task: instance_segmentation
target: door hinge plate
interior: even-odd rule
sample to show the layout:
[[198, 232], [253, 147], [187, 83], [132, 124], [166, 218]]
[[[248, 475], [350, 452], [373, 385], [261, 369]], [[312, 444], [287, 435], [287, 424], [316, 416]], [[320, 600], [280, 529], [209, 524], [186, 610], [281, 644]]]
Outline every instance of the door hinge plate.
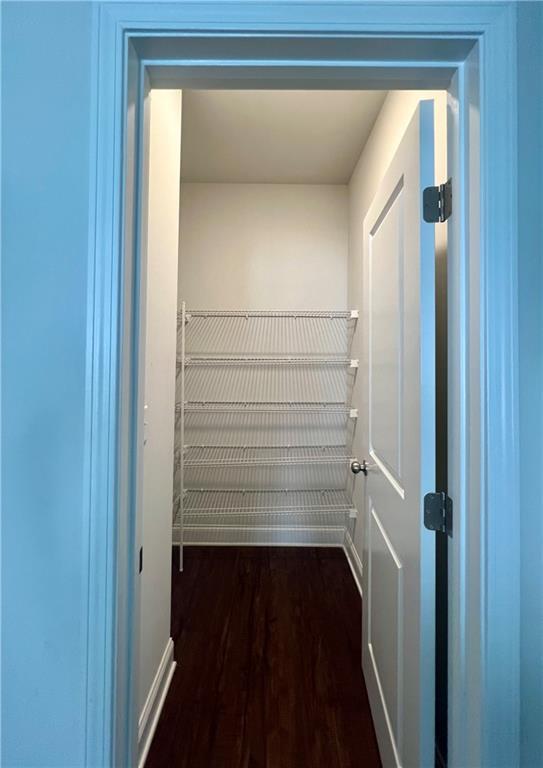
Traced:
[[452, 180], [450, 177], [447, 182], [438, 186], [433, 186], [425, 188], [423, 192], [423, 216], [425, 222], [432, 223], [441, 223], [446, 221], [450, 216], [452, 212]]
[[424, 495], [424, 524], [427, 529], [452, 536], [453, 526], [453, 506], [452, 499], [444, 492], [435, 492]]

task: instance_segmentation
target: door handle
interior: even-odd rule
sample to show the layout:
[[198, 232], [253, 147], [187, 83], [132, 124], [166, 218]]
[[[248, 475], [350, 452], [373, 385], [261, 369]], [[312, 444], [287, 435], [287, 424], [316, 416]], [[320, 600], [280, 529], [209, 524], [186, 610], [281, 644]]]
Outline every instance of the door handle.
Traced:
[[362, 472], [366, 477], [369, 469], [376, 467], [376, 463], [368, 464], [364, 458], [361, 462], [356, 459], [354, 459], [351, 463], [350, 467], [353, 474], [357, 474]]

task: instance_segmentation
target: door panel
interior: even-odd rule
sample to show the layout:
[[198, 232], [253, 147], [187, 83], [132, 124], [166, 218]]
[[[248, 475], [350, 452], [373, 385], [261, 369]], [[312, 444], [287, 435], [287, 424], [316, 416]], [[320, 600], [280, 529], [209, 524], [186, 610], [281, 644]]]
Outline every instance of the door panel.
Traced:
[[402, 564], [387, 535], [370, 498], [369, 503], [369, 564], [368, 619], [368, 647], [375, 676], [377, 680], [389, 731], [389, 738], [397, 745], [401, 746], [401, 733], [400, 726], [402, 718], [403, 649], [402, 638], [403, 614], [403, 603]]
[[423, 495], [435, 489], [435, 359], [434, 226], [422, 222], [422, 188], [434, 184], [433, 101], [424, 101], [419, 104], [364, 220], [364, 275], [367, 339], [364, 374], [368, 383], [368, 428], [371, 468], [366, 479], [364, 569], [363, 666], [382, 759], [385, 766], [434, 766], [435, 536], [423, 526]]
[[401, 456], [403, 352], [402, 347], [403, 252], [402, 245], [403, 215], [403, 178], [387, 202], [381, 215], [369, 234], [369, 329], [370, 335], [369, 356], [370, 360], [369, 405], [369, 444], [373, 457], [387, 468], [393, 478], [401, 485]]

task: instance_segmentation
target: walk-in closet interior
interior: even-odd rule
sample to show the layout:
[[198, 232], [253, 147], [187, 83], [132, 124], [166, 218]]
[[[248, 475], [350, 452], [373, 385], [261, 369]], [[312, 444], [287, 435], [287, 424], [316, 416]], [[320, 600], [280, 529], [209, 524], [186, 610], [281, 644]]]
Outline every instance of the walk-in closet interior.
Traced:
[[239, 544], [344, 545], [346, 535], [352, 537], [357, 513], [352, 498], [355, 476], [350, 469], [358, 413], [351, 403], [359, 362], [352, 348], [359, 320], [359, 307], [349, 305], [347, 293], [348, 233], [348, 197], [346, 183], [382, 102], [384, 93], [259, 92], [193, 91], [184, 93], [182, 133], [176, 405], [176, 473], [174, 485], [174, 541], [184, 545]]
[[[142, 475], [139, 703], [140, 760], [145, 761], [159, 713], [177, 661], [171, 637], [171, 558], [174, 551], [176, 570], [186, 567], [190, 548], [225, 546], [335, 547], [342, 551], [354, 583], [361, 591], [364, 532], [368, 396], [363, 367], [366, 345], [362, 254], [364, 217], [379, 181], [422, 94], [413, 92], [351, 91], [195, 90], [151, 90], [146, 127], [148, 190], [145, 368], [145, 440]], [[445, 108], [442, 94], [434, 93], [437, 124], [443, 125]]]

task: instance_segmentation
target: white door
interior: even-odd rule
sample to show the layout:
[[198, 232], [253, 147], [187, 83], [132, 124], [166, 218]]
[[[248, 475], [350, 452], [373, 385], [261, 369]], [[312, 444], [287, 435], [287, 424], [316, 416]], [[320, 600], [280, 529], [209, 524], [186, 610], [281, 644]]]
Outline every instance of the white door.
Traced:
[[368, 428], [370, 459], [365, 498], [363, 667], [384, 766], [434, 766], [434, 730], [435, 534], [425, 529], [423, 522], [423, 494], [435, 490], [435, 365], [434, 226], [422, 220], [422, 189], [434, 183], [434, 136], [433, 101], [421, 101], [364, 220], [364, 267], [367, 345], [365, 370], [368, 376]]

